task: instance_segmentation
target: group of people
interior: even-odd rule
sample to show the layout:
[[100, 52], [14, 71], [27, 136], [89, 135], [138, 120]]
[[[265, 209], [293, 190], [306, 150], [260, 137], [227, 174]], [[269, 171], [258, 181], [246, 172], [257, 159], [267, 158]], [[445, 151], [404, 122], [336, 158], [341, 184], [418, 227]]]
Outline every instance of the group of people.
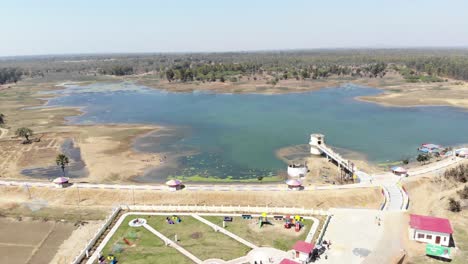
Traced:
[[382, 219], [380, 217], [376, 216], [375, 219], [375, 223], [379, 226], [381, 226]]

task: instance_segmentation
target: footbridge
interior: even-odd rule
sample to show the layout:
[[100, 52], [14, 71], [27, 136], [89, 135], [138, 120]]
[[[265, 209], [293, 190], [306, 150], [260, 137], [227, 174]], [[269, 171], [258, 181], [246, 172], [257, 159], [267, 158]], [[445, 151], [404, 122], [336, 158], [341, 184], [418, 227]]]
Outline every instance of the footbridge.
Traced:
[[332, 149], [328, 147], [325, 143], [325, 139], [324, 135], [320, 134], [312, 134], [310, 137], [311, 154], [320, 155], [324, 155], [330, 160], [334, 161], [340, 169], [342, 168], [347, 171], [353, 174], [357, 169], [355, 165], [349, 160], [344, 159], [341, 155], [337, 153]]

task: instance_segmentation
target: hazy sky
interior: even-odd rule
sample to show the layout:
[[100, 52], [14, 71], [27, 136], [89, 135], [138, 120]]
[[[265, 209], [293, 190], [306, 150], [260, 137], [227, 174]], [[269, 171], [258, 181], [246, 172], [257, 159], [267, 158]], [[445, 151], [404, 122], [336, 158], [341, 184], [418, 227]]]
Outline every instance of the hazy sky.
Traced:
[[244, 0], [227, 1], [219, 0], [165, 0], [124, 0], [0, 0], [0, 56], [42, 54], [119, 52], [229, 51], [352, 47], [368, 47], [459, 46], [468, 47], [468, 0], [286, 0], [282, 1]]

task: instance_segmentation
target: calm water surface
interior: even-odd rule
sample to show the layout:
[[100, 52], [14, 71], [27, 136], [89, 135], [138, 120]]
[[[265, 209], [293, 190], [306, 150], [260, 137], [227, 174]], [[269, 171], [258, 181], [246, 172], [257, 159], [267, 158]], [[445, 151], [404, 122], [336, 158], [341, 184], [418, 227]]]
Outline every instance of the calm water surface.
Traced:
[[[468, 111], [449, 107], [418, 107], [406, 108], [386, 107], [354, 100], [355, 96], [377, 94], [380, 90], [350, 85], [334, 89], [326, 89], [312, 92], [277, 95], [243, 94], [215, 94], [199, 92], [191, 93], [171, 93], [143, 87], [130, 83], [106, 84], [101, 83], [82, 87], [78, 86], [69, 86], [66, 90], [56, 92], [64, 95], [51, 100], [48, 105], [57, 106], [81, 106], [87, 112], [83, 115], [70, 118], [70, 122], [79, 124], [100, 123], [140, 123], [166, 125], [172, 129], [164, 134], [151, 135], [136, 141], [135, 145], [138, 150], [154, 152], [180, 153], [177, 165], [158, 172], [158, 176], [181, 175], [189, 176], [196, 175], [221, 177], [248, 178], [257, 175], [271, 175], [285, 168], [285, 164], [276, 158], [275, 151], [283, 147], [308, 143], [309, 133], [324, 133], [329, 145], [347, 149], [365, 154], [371, 162], [380, 162], [398, 160], [405, 156], [414, 156], [416, 148], [422, 143], [431, 142], [446, 145], [454, 145], [468, 142]], [[148, 181], [155, 176], [150, 173], [145, 176]], [[197, 153], [193, 155], [184, 155], [187, 151]]]

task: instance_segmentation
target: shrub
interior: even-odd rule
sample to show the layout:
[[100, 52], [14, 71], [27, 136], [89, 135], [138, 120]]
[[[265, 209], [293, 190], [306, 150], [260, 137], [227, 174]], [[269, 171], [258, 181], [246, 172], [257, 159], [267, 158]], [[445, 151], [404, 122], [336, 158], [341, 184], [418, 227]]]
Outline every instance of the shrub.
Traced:
[[468, 182], [468, 164], [461, 164], [454, 168], [446, 170], [444, 173], [444, 177], [447, 179], [452, 179], [458, 182], [464, 183]]
[[461, 211], [461, 207], [460, 202], [455, 200], [456, 199], [450, 198], [449, 201], [449, 207], [448, 209], [453, 212], [459, 212]]
[[457, 192], [461, 199], [468, 199], [468, 186], [465, 186], [463, 189]]

